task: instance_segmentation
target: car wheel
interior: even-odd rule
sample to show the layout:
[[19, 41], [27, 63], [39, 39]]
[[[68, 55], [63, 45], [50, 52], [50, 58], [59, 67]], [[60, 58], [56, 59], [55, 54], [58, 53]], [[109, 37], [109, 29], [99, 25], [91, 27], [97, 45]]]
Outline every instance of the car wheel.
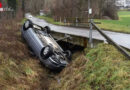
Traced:
[[23, 26], [24, 30], [26, 30], [32, 27], [33, 27], [33, 25], [31, 21], [29, 20], [25, 21], [25, 22]]
[[46, 45], [46, 47], [42, 49], [41, 54], [42, 58], [45, 58], [43, 59], [48, 58], [49, 58], [49, 55], [50, 57], [53, 53], [53, 48], [52, 47], [48, 45], [47, 47]]
[[67, 60], [70, 60], [72, 59], [72, 55], [71, 51], [68, 50], [64, 52], [65, 56], [69, 59]]
[[51, 30], [49, 26], [46, 26], [45, 28], [48, 34], [51, 33]]

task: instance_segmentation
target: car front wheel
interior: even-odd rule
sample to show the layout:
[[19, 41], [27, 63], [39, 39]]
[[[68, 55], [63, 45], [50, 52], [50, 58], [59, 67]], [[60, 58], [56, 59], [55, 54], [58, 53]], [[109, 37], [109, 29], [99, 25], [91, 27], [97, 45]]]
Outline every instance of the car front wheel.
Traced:
[[71, 51], [68, 50], [64, 52], [65, 56], [67, 57], [70, 62], [72, 58], [72, 55]]

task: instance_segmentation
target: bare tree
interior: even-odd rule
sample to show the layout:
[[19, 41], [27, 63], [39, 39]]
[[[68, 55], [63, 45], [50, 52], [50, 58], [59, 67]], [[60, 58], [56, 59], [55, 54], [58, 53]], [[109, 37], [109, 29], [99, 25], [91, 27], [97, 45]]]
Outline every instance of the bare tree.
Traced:
[[[54, 5], [52, 5], [51, 9], [54, 16], [57, 17], [81, 17], [85, 18], [87, 17], [87, 13], [84, 12], [87, 11], [88, 11], [87, 4], [88, 6], [88, 0], [52, 0], [55, 2]], [[93, 14], [90, 16], [96, 18], [101, 18], [105, 15], [106, 16], [108, 16], [113, 19], [116, 19], [117, 15], [116, 11], [116, 7], [114, 3], [114, 0], [109, 0], [109, 3], [108, 0], [91, 0], [91, 8], [93, 8]], [[112, 10], [112, 14], [111, 12]]]
[[25, 12], [30, 12], [34, 14], [35, 14], [39, 13], [40, 10], [44, 8], [44, 0], [25, 0]]

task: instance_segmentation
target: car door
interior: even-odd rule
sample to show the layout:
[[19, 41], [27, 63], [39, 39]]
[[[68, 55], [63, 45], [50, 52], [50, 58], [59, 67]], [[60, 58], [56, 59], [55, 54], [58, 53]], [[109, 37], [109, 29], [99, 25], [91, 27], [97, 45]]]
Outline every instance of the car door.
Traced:
[[35, 32], [33, 28], [29, 28], [28, 30], [24, 31], [24, 34], [23, 34], [28, 44], [35, 54], [36, 56], [40, 57], [40, 53], [42, 48], [44, 47], [41, 41]]

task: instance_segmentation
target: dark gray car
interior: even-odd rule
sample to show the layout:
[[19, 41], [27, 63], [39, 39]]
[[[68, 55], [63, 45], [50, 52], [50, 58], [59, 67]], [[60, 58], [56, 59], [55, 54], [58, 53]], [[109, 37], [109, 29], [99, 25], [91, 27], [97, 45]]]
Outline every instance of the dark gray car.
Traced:
[[47, 26], [46, 26], [43, 28], [37, 25], [35, 25], [29, 20], [27, 20], [22, 27], [21, 34], [23, 38], [24, 38], [32, 52], [35, 54], [46, 67], [53, 70], [61, 70], [66, 66], [67, 66], [69, 60], [68, 60], [71, 56], [70, 51], [68, 51], [64, 52], [63, 50], [54, 39], [50, 34], [50, 28]]

